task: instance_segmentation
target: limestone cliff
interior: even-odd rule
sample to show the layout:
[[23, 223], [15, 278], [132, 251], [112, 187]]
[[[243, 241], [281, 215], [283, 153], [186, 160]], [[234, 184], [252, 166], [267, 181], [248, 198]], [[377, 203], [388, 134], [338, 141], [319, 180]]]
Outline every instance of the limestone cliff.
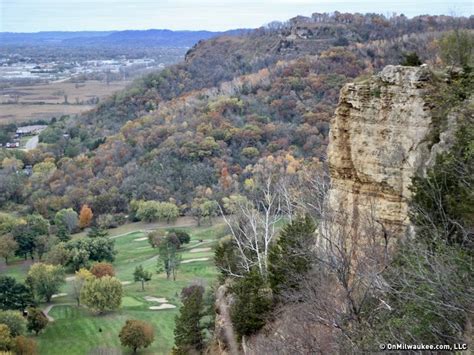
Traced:
[[328, 154], [332, 185], [329, 195], [329, 206], [331, 210], [345, 212], [351, 224], [357, 226], [362, 215], [371, 215], [375, 221], [399, 234], [404, 232], [409, 224], [408, 213], [408, 203], [411, 193], [409, 188], [414, 175], [426, 168], [433, 147], [432, 134], [435, 124], [432, 108], [428, 99], [434, 87], [432, 74], [425, 64], [420, 67], [387, 66], [381, 73], [361, 82], [347, 84], [341, 91], [339, 104], [332, 121]]
[[[364, 285], [375, 281], [383, 288], [383, 281], [376, 276], [379, 264], [372, 262], [373, 256], [387, 252], [384, 244], [370, 243], [366, 235], [380, 241], [378, 233], [385, 237], [387, 232], [396, 237], [405, 234], [410, 226], [408, 213], [411, 194], [410, 188], [412, 179], [416, 174], [423, 174], [432, 163], [438, 153], [449, 148], [456, 129], [457, 115], [455, 111], [444, 111], [441, 123], [436, 97], [447, 89], [450, 78], [438, 73], [436, 77], [426, 65], [419, 67], [387, 66], [382, 72], [367, 79], [345, 85], [340, 94], [339, 104], [331, 122], [330, 140], [327, 154], [331, 177], [331, 187], [328, 195], [327, 211], [323, 213], [317, 240], [319, 254], [331, 262], [351, 263], [336, 270], [349, 273], [347, 289], [333, 279], [326, 285], [318, 279], [310, 288], [315, 287], [316, 291], [312, 293], [305, 289], [305, 299], [302, 303], [287, 304], [279, 308], [277, 316], [258, 333], [243, 339], [240, 352], [247, 355], [308, 353], [306, 349], [318, 349], [315, 353], [340, 353], [338, 339], [342, 337], [336, 320], [342, 314], [344, 319], [348, 306], [344, 295], [348, 288], [355, 293]], [[216, 332], [218, 340], [217, 354], [230, 354], [226, 333], [227, 325], [226, 306], [230, 301], [224, 292], [219, 292], [217, 306], [219, 310], [216, 320]], [[324, 248], [324, 243], [331, 238], [334, 243], [328, 243], [329, 248]], [[372, 225], [368, 226], [366, 217], [371, 217]], [[312, 303], [317, 296], [323, 301]], [[363, 256], [368, 249], [371, 255]], [[310, 312], [310, 317], [301, 316]]]

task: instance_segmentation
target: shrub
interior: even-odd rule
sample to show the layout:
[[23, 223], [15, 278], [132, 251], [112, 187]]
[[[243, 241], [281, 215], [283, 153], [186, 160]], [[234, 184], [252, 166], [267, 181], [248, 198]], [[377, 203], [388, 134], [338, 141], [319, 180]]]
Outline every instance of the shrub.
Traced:
[[12, 343], [12, 339], [10, 330], [8, 326], [4, 324], [0, 324], [0, 351], [5, 351], [9, 350]]
[[16, 355], [34, 355], [38, 353], [37, 346], [36, 342], [32, 339], [24, 336], [18, 336], [14, 338], [12, 347]]

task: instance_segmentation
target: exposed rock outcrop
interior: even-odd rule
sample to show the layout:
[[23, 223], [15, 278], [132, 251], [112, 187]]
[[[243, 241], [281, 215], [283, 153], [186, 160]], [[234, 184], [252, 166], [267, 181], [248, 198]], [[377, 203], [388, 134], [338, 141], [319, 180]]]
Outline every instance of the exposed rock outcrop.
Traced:
[[348, 220], [353, 228], [359, 228], [361, 216], [370, 214], [374, 221], [398, 234], [404, 233], [409, 225], [408, 204], [411, 194], [410, 188], [412, 176], [426, 169], [433, 148], [432, 135], [435, 121], [433, 115], [432, 106], [429, 102], [430, 93], [434, 88], [432, 75], [427, 65], [416, 67], [388, 66], [379, 74], [363, 82], [348, 84], [342, 89], [339, 104], [332, 122], [328, 153], [332, 184], [329, 196], [329, 207], [335, 211], [345, 211]]
[[229, 306], [233, 303], [232, 295], [228, 293], [228, 284], [222, 284], [216, 292], [216, 297], [215, 308], [216, 312], [215, 325], [215, 343], [210, 348], [208, 352], [209, 354], [230, 355], [237, 355], [240, 353], [230, 316]]

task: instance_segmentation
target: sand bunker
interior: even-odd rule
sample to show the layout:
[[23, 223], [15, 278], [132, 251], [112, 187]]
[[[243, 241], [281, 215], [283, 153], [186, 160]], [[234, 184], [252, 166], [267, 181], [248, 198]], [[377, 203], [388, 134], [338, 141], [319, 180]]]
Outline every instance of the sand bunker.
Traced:
[[195, 248], [190, 250], [190, 253], [194, 253], [205, 252], [211, 251], [211, 248], [209, 247], [205, 248]]
[[200, 261], [206, 261], [210, 259], [208, 258], [198, 258], [196, 259], [192, 259], [184, 260], [180, 263], [184, 264]]
[[165, 298], [161, 298], [150, 296], [146, 296], [143, 298], [147, 301], [151, 302], [166, 303], [169, 301]]
[[140, 238], [134, 239], [135, 242], [139, 242], [144, 241], [148, 239], [148, 237], [142, 237]]
[[51, 296], [52, 299], [60, 297], [63, 297], [67, 295], [67, 293], [58, 293], [60, 294], [55, 294]]
[[168, 304], [164, 303], [166, 304], [162, 304], [159, 306], [152, 306], [148, 308], [151, 310], [158, 310], [171, 309], [176, 308], [176, 306], [171, 304]]
[[123, 285], [128, 285], [133, 283], [130, 281], [121, 281], [122, 286]]

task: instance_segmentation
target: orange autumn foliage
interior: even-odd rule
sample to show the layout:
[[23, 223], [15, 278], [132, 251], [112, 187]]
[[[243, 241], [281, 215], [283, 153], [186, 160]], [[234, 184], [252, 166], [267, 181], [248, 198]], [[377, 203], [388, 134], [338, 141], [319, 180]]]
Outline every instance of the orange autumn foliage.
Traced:
[[84, 228], [88, 227], [91, 223], [93, 217], [93, 213], [91, 208], [90, 208], [87, 204], [82, 206], [79, 217], [79, 224], [80, 228]]

